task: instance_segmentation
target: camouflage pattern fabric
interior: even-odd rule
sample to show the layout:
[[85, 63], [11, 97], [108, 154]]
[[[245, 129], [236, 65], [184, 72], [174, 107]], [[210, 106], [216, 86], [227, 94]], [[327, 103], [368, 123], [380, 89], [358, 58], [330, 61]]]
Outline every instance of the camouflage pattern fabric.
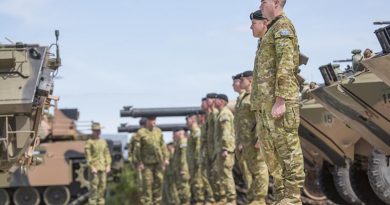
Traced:
[[164, 174], [163, 191], [162, 205], [175, 205], [180, 203], [178, 196], [178, 195], [175, 182], [175, 176], [173, 158], [173, 154], [171, 155], [170, 153], [170, 163], [165, 170]]
[[192, 127], [190, 136], [188, 140], [188, 147], [187, 151], [188, 165], [190, 173], [190, 183], [191, 187], [192, 199], [196, 202], [200, 202], [204, 201], [204, 194], [202, 176], [200, 168], [201, 168], [200, 164], [201, 152], [201, 131], [200, 127]]
[[190, 176], [187, 159], [187, 140], [183, 135], [182, 138], [179, 140], [175, 142], [175, 151], [173, 161], [174, 166], [175, 170], [175, 178], [176, 186], [180, 203], [181, 204], [189, 204], [191, 195], [189, 183]]
[[249, 187], [248, 197], [248, 201], [252, 204], [265, 204], [265, 199], [267, 195], [268, 189], [268, 182], [269, 180], [268, 169], [264, 160], [264, 158], [260, 150], [255, 148], [255, 144], [259, 142], [259, 139], [256, 135], [256, 120], [255, 113], [251, 111], [250, 98], [251, 93], [245, 93], [241, 95], [236, 103], [235, 122], [235, 129], [237, 137], [238, 143], [236, 144], [242, 144], [243, 146], [242, 152], [240, 153], [241, 157], [237, 159], [247, 162], [251, 162], [247, 166], [251, 183]]
[[[229, 202], [236, 201], [236, 193], [234, 180], [232, 171], [235, 160], [234, 152], [235, 148], [234, 125], [234, 118], [233, 114], [227, 106], [221, 109], [216, 121], [215, 132], [215, 149], [214, 156], [216, 156], [215, 162], [217, 165], [219, 176], [218, 178], [220, 190], [220, 200], [225, 201], [225, 199]], [[227, 150], [228, 154], [227, 158], [222, 157], [222, 152]]]
[[105, 197], [106, 183], [107, 175], [105, 171], [98, 171], [92, 178], [91, 176], [92, 179], [90, 183], [90, 195], [88, 200], [88, 204], [91, 205], [104, 205], [105, 203]]
[[220, 196], [219, 191], [218, 171], [218, 163], [215, 162], [214, 150], [215, 138], [215, 121], [217, 117], [219, 112], [218, 110], [214, 108], [212, 112], [207, 114], [206, 123], [207, 152], [208, 164], [210, 174], [209, 175], [209, 181], [211, 185], [213, 191], [214, 197], [215, 200], [219, 200]]
[[214, 194], [212, 188], [210, 184], [211, 169], [211, 165], [208, 154], [207, 145], [208, 147], [207, 141], [206, 124], [202, 124], [201, 127], [201, 146], [200, 150], [201, 156], [199, 159], [199, 163], [201, 166], [200, 168], [203, 187], [203, 192], [205, 195], [205, 202], [214, 203]]
[[157, 163], [153, 164], [145, 164], [142, 173], [143, 181], [142, 179], [143, 184], [141, 198], [141, 204], [146, 205], [155, 205], [160, 204], [162, 199], [163, 171], [161, 163]]
[[[296, 77], [299, 63], [299, 47], [295, 29], [290, 20], [284, 14], [272, 22], [268, 31], [262, 39], [260, 47], [258, 50], [255, 61], [253, 88], [251, 99], [251, 109], [256, 111], [256, 121], [264, 127], [258, 129], [258, 134], [261, 138], [262, 151], [270, 172], [276, 179], [276, 188], [279, 195], [281, 190], [283, 196], [282, 200], [292, 204], [302, 204], [300, 197], [300, 188], [302, 188], [305, 176], [303, 166], [303, 157], [298, 135], [299, 117], [299, 85]], [[285, 115], [278, 119], [273, 119], [271, 113], [272, 107], [277, 96], [284, 98], [286, 103], [286, 110]], [[279, 182], [278, 172], [282, 174]], [[281, 196], [276, 196], [279, 201]]]
[[136, 146], [139, 146], [140, 142], [140, 138], [138, 134], [137, 136], [137, 133], [134, 133], [131, 138], [128, 144], [128, 159], [135, 173], [135, 182], [137, 189], [138, 194], [140, 195], [142, 192], [142, 171], [138, 170], [135, 163], [134, 151]]

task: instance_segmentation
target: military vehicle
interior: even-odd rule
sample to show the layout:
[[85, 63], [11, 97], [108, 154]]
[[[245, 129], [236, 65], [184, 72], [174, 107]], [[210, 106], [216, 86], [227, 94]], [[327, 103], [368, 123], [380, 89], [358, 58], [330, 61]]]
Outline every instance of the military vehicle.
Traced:
[[[23, 173], [20, 169], [11, 174], [3, 174], [0, 178], [0, 204], [10, 204], [12, 200], [14, 205], [37, 204], [45, 204], [50, 205], [67, 204], [74, 199], [76, 205], [87, 199], [89, 183], [89, 179], [93, 176], [88, 169], [85, 158], [84, 145], [88, 135], [80, 132], [77, 125], [90, 128], [90, 123], [76, 123], [79, 117], [79, 113], [77, 109], [57, 109], [57, 100], [54, 109], [53, 114], [46, 113], [43, 118], [40, 135], [41, 143], [37, 148], [35, 154], [41, 157], [43, 161], [41, 165], [32, 167], [27, 173]], [[118, 180], [117, 174], [121, 171], [123, 166], [122, 147], [120, 143], [111, 140], [107, 140], [113, 160], [112, 165], [112, 172], [109, 177], [109, 180]]]
[[[53, 89], [53, 80], [61, 64], [58, 41], [59, 31], [55, 30], [56, 42], [49, 46], [41, 46], [37, 44], [25, 44], [20, 42], [13, 44], [4, 44], [0, 45], [0, 139], [0, 172], [12, 172], [21, 167], [24, 169], [30, 165], [40, 161], [38, 157], [33, 155], [34, 149], [39, 143], [39, 138], [37, 134], [43, 111], [50, 102]], [[56, 54], [51, 53], [52, 46], [56, 47]]]
[[[389, 170], [388, 164], [386, 158], [390, 151], [390, 112], [386, 97], [390, 87], [373, 73], [365, 65], [365, 59], [352, 58], [354, 62], [352, 63], [353, 71], [352, 75], [346, 74], [343, 76], [337, 76], [330, 64], [319, 67], [324, 79], [326, 85], [312, 91], [312, 93], [317, 102], [321, 104], [343, 123], [359, 133], [365, 147], [362, 149], [362, 153], [355, 150], [354, 156], [360, 160], [353, 160], [346, 168], [351, 165], [360, 166], [361, 169], [367, 172], [372, 189], [381, 200], [386, 203], [390, 203], [390, 179], [388, 174]], [[354, 198], [351, 193], [349, 198]]]

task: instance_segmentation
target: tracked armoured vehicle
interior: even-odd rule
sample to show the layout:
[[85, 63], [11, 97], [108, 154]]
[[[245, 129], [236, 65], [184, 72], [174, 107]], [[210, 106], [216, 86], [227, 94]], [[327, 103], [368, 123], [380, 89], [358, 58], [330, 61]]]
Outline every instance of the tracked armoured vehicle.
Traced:
[[[59, 53], [58, 41], [59, 31], [55, 31], [57, 42], [49, 46], [41, 46], [37, 44], [28, 44], [20, 43], [4, 45], [0, 45], [0, 146], [0, 172], [12, 172], [21, 167], [24, 169], [32, 164], [41, 160], [37, 157], [32, 155], [35, 148], [39, 143], [39, 138], [37, 134], [43, 112], [50, 102], [51, 96], [53, 89], [53, 79], [61, 64]], [[51, 53], [51, 47], [56, 46], [56, 54]]]
[[[76, 204], [80, 204], [87, 199], [89, 183], [89, 179], [93, 176], [88, 169], [85, 158], [84, 145], [88, 135], [81, 133], [77, 127], [90, 127], [89, 123], [76, 123], [79, 117], [79, 113], [77, 109], [58, 109], [56, 105], [52, 114], [46, 113], [43, 118], [40, 134], [41, 143], [37, 148], [35, 154], [42, 158], [43, 162], [38, 166], [32, 168], [25, 174], [19, 169], [10, 175], [6, 174], [0, 175], [0, 204], [11, 204], [11, 202], [16, 205], [31, 205], [45, 204], [49, 205], [68, 204], [72, 201]], [[122, 148], [121, 143], [111, 140], [107, 140], [113, 160], [112, 165], [112, 172], [109, 177], [109, 180], [118, 180], [117, 174], [121, 171], [123, 165]]]

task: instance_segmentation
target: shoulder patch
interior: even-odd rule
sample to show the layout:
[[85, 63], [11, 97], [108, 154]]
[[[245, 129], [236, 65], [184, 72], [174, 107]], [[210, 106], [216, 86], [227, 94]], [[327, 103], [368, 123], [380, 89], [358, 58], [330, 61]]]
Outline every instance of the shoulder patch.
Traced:
[[283, 36], [289, 36], [290, 35], [290, 31], [287, 29], [283, 29], [280, 31], [280, 35]]
[[229, 120], [229, 117], [227, 115], [224, 115], [220, 116], [219, 120], [220, 122], [224, 122]]

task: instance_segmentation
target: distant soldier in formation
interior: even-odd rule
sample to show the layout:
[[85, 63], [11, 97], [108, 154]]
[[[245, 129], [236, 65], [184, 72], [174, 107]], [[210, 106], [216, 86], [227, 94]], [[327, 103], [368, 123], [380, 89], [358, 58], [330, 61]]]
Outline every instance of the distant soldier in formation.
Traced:
[[138, 169], [142, 171], [142, 179], [143, 185], [142, 190], [141, 203], [145, 205], [157, 204], [161, 204], [162, 193], [163, 175], [163, 171], [169, 163], [169, 156], [163, 137], [162, 133], [160, 129], [156, 127], [156, 117], [149, 117], [146, 122], [145, 129], [139, 129], [137, 133], [139, 137], [140, 141], [139, 145], [135, 147], [134, 154], [134, 163], [136, 163]]
[[183, 129], [175, 129], [173, 132], [175, 144], [175, 149], [173, 161], [174, 165], [175, 173], [175, 177], [176, 187], [180, 203], [180, 204], [185, 205], [190, 204], [190, 199], [191, 195], [189, 183], [190, 177], [187, 158], [187, 149], [188, 145], [187, 142], [187, 138]]
[[187, 149], [188, 165], [191, 179], [190, 181], [192, 197], [193, 201], [197, 204], [201, 204], [204, 200], [204, 194], [202, 177], [200, 161], [201, 153], [201, 130], [198, 123], [197, 114], [193, 113], [186, 117], [186, 121], [189, 131], [190, 129], [190, 134], [188, 140], [188, 151]]
[[366, 48], [363, 54], [364, 58], [365, 59], [369, 59], [373, 57], [374, 55], [375, 57], [375, 55], [371, 49], [367, 48]]
[[234, 119], [233, 114], [227, 106], [228, 102], [228, 97], [223, 94], [217, 94], [215, 102], [215, 107], [219, 110], [219, 114], [215, 120], [215, 136], [214, 149], [215, 163], [217, 164], [218, 170], [219, 175], [217, 179], [219, 182], [220, 200], [220, 204], [236, 204], [236, 193], [235, 186], [232, 169], [235, 162], [235, 158], [234, 154], [235, 148], [234, 123], [233, 121]]
[[237, 122], [236, 129], [238, 143], [238, 148], [242, 155], [241, 160], [247, 162], [252, 183], [249, 187], [248, 198], [249, 204], [256, 205], [266, 205], [265, 200], [268, 190], [268, 179], [269, 181], [268, 169], [264, 160], [263, 154], [261, 153], [260, 146], [261, 142], [259, 136], [256, 135], [256, 122], [255, 113], [251, 111], [250, 97], [252, 88], [253, 72], [251, 71], [245, 71], [240, 76], [240, 85], [244, 92], [236, 103], [235, 120]]
[[[286, 0], [262, 0], [260, 8], [262, 15], [270, 21], [267, 33], [263, 36], [256, 56], [254, 68], [251, 102], [252, 110], [256, 112], [257, 130], [257, 135], [261, 140], [261, 146], [269, 171], [274, 177], [276, 192], [275, 198], [277, 204], [302, 204], [300, 196], [300, 189], [302, 188], [305, 177], [302, 151], [298, 135], [299, 117], [299, 84], [297, 78], [299, 62], [299, 47], [296, 32], [292, 23], [285, 15], [283, 10]], [[282, 170], [282, 179], [279, 178], [280, 170]]]
[[[238, 146], [239, 138], [238, 134], [236, 133], [235, 132], [236, 142], [236, 158], [241, 172], [247, 189], [248, 188], [249, 188], [252, 182], [252, 178], [250, 173], [248, 169], [247, 161], [243, 159], [242, 151], [242, 147]], [[239, 95], [237, 98], [235, 106], [235, 114], [236, 114], [240, 99], [245, 95], [245, 90], [241, 89], [240, 82], [241, 73], [238, 74], [233, 76], [232, 77], [233, 81], [233, 85], [232, 86], [234, 91]], [[235, 131], [237, 131], [239, 124], [239, 120], [236, 118], [234, 118], [234, 123]]]
[[212, 188], [210, 179], [211, 175], [211, 169], [212, 169], [210, 156], [209, 154], [210, 152], [208, 143], [209, 143], [207, 134], [206, 113], [208, 109], [207, 99], [206, 97], [201, 99], [201, 107], [203, 111], [203, 113], [198, 113], [198, 118], [201, 130], [201, 145], [200, 147], [201, 157], [199, 158], [201, 169], [203, 188], [205, 196], [205, 205], [212, 204], [215, 202], [213, 190]]
[[112, 161], [108, 146], [106, 140], [100, 138], [101, 132], [101, 127], [99, 123], [93, 122], [92, 125], [92, 138], [87, 141], [85, 145], [85, 152], [87, 163], [93, 175], [93, 177], [90, 183], [90, 190], [89, 205], [105, 205], [105, 193], [106, 187], [107, 173], [109, 173], [111, 169], [111, 161]]
[[173, 161], [174, 152], [175, 150], [175, 146], [173, 142], [167, 144], [167, 148], [169, 155], [169, 164], [166, 168], [164, 174], [163, 190], [163, 194], [162, 205], [175, 205], [180, 203], [176, 187], [175, 176], [175, 169]]
[[216, 160], [217, 156], [214, 155], [215, 143], [215, 137], [216, 139], [215, 133], [216, 119], [219, 113], [219, 112], [215, 107], [215, 102], [217, 94], [218, 93], [208, 93], [206, 96], [206, 100], [208, 108], [206, 112], [207, 116], [206, 121], [206, 127], [207, 149], [207, 153], [209, 162], [208, 163], [210, 167], [210, 172], [209, 181], [211, 184], [213, 191], [214, 195], [214, 199], [218, 202], [221, 199], [219, 187], [220, 189], [220, 183], [218, 179], [219, 173], [219, 165], [217, 161]]
[[[137, 168], [137, 164], [133, 162], [135, 161], [134, 153], [135, 147], [139, 146], [140, 144], [140, 138], [138, 134], [137, 136], [137, 132], [133, 134], [130, 140], [128, 147], [128, 159], [131, 165], [134, 169], [136, 174], [136, 184], [137, 190], [139, 197], [138, 197], [139, 199], [142, 192], [142, 171]], [[140, 128], [141, 129], [145, 129], [145, 125], [147, 120], [147, 118], [141, 118], [139, 122]]]

